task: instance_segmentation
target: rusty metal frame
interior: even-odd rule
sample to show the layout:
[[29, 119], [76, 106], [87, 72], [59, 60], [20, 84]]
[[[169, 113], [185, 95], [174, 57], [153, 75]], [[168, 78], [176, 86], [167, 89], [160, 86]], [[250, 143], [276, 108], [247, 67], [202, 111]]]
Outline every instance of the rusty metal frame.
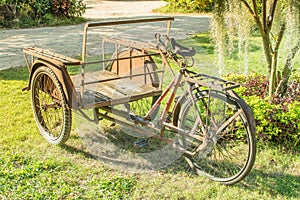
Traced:
[[109, 26], [126, 24], [143, 23], [151, 22], [168, 21], [167, 30], [166, 35], [169, 36], [170, 34], [171, 22], [174, 21], [174, 17], [160, 17], [156, 18], [142, 19], [124, 20], [118, 21], [100, 22], [94, 22], [86, 23], [84, 29], [83, 41], [82, 46], [82, 63], [85, 63], [86, 53], [87, 35], [88, 29], [94, 27]]
[[[191, 85], [197, 85], [211, 89], [226, 91], [231, 97], [236, 98], [233, 101], [237, 103], [241, 108], [218, 128], [217, 135], [238, 116], [245, 112], [245, 120], [250, 126], [251, 131], [255, 133], [254, 120], [251, 110], [246, 103], [231, 90], [239, 86], [237, 84], [202, 74], [196, 74], [190, 76], [186, 67], [180, 60], [178, 63], [181, 69], [176, 76], [172, 70], [173, 79], [159, 97], [143, 119], [139, 119], [139, 116], [130, 116], [134, 118], [128, 119], [128, 113], [121, 110], [115, 110], [109, 105], [102, 106], [97, 107], [97, 103], [86, 106], [79, 102], [78, 110], [86, 108], [98, 108], [98, 110], [94, 109], [94, 121], [97, 122], [97, 117], [101, 117], [118, 123], [133, 128], [140, 133], [149, 136], [158, 138], [172, 145], [179, 150], [189, 155], [193, 156], [207, 146], [205, 142], [199, 146], [195, 152], [190, 152], [179, 145], [174, 141], [164, 137], [164, 131], [165, 127], [184, 135], [197, 139], [197, 137], [174, 125], [173, 122], [168, 122], [167, 117], [172, 105], [175, 101], [175, 96], [179, 88], [182, 87], [182, 80], [188, 83], [188, 87], [187, 91], [184, 95], [189, 95], [196, 110], [197, 120], [199, 120], [202, 132], [208, 135], [205, 129], [201, 118], [201, 114], [193, 97]], [[168, 56], [162, 50], [147, 46], [145, 43], [128, 41], [117, 39], [107, 39], [103, 42], [114, 42], [118, 50], [118, 45], [124, 45], [130, 47], [140, 48], [143, 52], [148, 51], [153, 53], [151, 54], [146, 53], [143, 55], [134, 56], [130, 54], [130, 57], [112, 59], [90, 62], [86, 62], [86, 55], [87, 33], [89, 28], [125, 24], [152, 22], [167, 21], [167, 30], [166, 34], [169, 38], [171, 23], [175, 18], [170, 17], [162, 17], [160, 18], [127, 20], [123, 21], [103, 22], [97, 22], [87, 23], [84, 28], [83, 42], [82, 47], [82, 61], [45, 50], [37, 48], [24, 48], [23, 52], [28, 69], [32, 77], [34, 70], [43, 65], [47, 66], [53, 70], [61, 84], [68, 100], [68, 104], [70, 108], [77, 109], [77, 107], [71, 107], [72, 99], [76, 92], [72, 81], [66, 69], [66, 65], [81, 65], [81, 100], [84, 94], [84, 85], [116, 80], [129, 77], [140, 76], [141, 74], [137, 74], [120, 77], [113, 77], [101, 80], [95, 82], [85, 83], [84, 79], [85, 69], [86, 65], [96, 63], [102, 63], [110, 61], [143, 57], [151, 55], [161, 55], [163, 65], [173, 70], [168, 62]], [[157, 124], [153, 124], [148, 121], [151, 114], [155, 112], [156, 108], [160, 105], [164, 98], [167, 98], [166, 105], [159, 117]], [[117, 115], [123, 119], [111, 117], [106, 114], [99, 113], [100, 109]], [[140, 124], [149, 128], [147, 131], [135, 125]], [[122, 103], [126, 103], [126, 98], [125, 101], [121, 98], [116, 100]], [[181, 104], [180, 100], [174, 105], [176, 110], [177, 105]], [[150, 92], [158, 95], [159, 90]], [[161, 133], [159, 134], [153, 134], [152, 130]], [[148, 96], [145, 95], [141, 97], [148, 97], [150, 93], [146, 90]], [[134, 96], [133, 102], [140, 97]], [[164, 67], [160, 72], [164, 75]], [[145, 72], [144, 74], [150, 74], [155, 72]], [[31, 62], [27, 59], [31, 55]], [[77, 102], [79, 97], [75, 96]], [[173, 58], [174, 62], [178, 60]], [[159, 83], [162, 84], [162, 78]]]
[[[124, 20], [118, 21], [96, 22], [86, 23], [84, 27], [82, 47], [82, 58], [83, 59], [79, 60], [36, 47], [32, 47], [24, 48], [23, 51], [25, 60], [28, 67], [28, 70], [31, 74], [28, 87], [24, 88], [29, 90], [32, 75], [39, 66], [44, 65], [53, 68], [61, 83], [65, 90], [67, 97], [71, 101], [67, 104], [74, 109], [78, 109], [78, 107], [82, 106], [82, 99], [84, 91], [84, 85], [86, 84], [84, 80], [85, 69], [86, 65], [96, 63], [104, 63], [109, 61], [109, 60], [93, 62], [86, 62], [86, 54], [87, 36], [89, 28], [98, 27], [109, 26], [127, 24], [142, 23], [153, 22], [160, 22], [167, 21], [167, 28], [166, 35], [170, 35], [171, 22], [175, 19], [172, 17], [155, 17], [157, 18], [135, 19]], [[80, 90], [81, 96], [77, 96], [73, 83], [66, 69], [67, 65], [81, 65], [81, 86]], [[153, 53], [148, 54], [148, 56], [159, 55], [159, 52], [152, 47], [148, 45], [148, 50], [151, 50]], [[73, 105], [72, 102], [75, 97], [76, 105]], [[138, 56], [132, 56], [131, 58], [140, 57]], [[165, 73], [162, 71], [157, 71], [160, 73]], [[146, 45], [141, 43], [138, 45]], [[125, 59], [123, 58], [116, 58], [119, 59]], [[30, 56], [31, 60], [28, 60]], [[153, 72], [147, 72], [150, 74]], [[138, 76], [137, 74], [132, 76]]]
[[[105, 67], [105, 63], [112, 61], [124, 59], [131, 59], [136, 57], [131, 56], [124, 58], [118, 58], [118, 57], [111, 59], [104, 59], [104, 49], [102, 51], [103, 61], [95, 61], [87, 62], [86, 60], [87, 52], [87, 48], [88, 30], [91, 28], [109, 26], [140, 23], [159, 22], [167, 21], [166, 34], [169, 38], [170, 34], [171, 23], [175, 19], [172, 17], [156, 17], [158, 18], [139, 19], [135, 19], [115, 21], [101, 22], [97, 22], [85, 23], [82, 46], [81, 74], [80, 94], [82, 98], [84, 95], [86, 82], [85, 81], [85, 76], [86, 66], [90, 64], [103, 63], [103, 70]], [[150, 44], [136, 41], [127, 41], [122, 39], [110, 38], [104, 38], [102, 42], [102, 49], [103, 49], [105, 42], [111, 42], [115, 43], [117, 50], [119, 45], [122, 45], [139, 49], [141, 49], [144, 51], [151, 52], [153, 53], [149, 55], [158, 55], [161, 53]], [[83, 104], [81, 97], [80, 99], [80, 104]], [[160, 89], [162, 84], [162, 79], [160, 82]], [[164, 70], [159, 72], [160, 73], [164, 74]], [[125, 77], [119, 77], [122, 78], [127, 78]], [[139, 56], [142, 57], [144, 56]]]

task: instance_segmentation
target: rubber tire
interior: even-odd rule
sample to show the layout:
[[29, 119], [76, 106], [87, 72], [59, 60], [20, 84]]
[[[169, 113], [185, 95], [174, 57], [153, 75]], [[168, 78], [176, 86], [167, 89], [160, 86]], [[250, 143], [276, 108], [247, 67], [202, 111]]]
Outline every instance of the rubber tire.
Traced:
[[[62, 89], [62, 87], [57, 77], [53, 71], [49, 68], [45, 66], [41, 66], [34, 72], [31, 83], [31, 96], [32, 106], [33, 112], [37, 127], [42, 135], [48, 142], [52, 144], [61, 145], [65, 143], [69, 138], [72, 124], [72, 116], [71, 109], [67, 106], [65, 95]], [[45, 103], [47, 96], [50, 103]], [[51, 119], [54, 119], [54, 123], [51, 122]], [[52, 124], [53, 129], [49, 128]], [[43, 104], [40, 102], [44, 100]], [[50, 106], [49, 109], [45, 107]]]
[[[192, 168], [196, 170], [197, 174], [208, 176], [211, 179], [222, 183], [228, 185], [234, 184], [242, 180], [250, 171], [255, 161], [256, 151], [255, 132], [252, 131], [255, 130], [254, 124], [248, 123], [252, 120], [248, 118], [253, 114], [245, 109], [248, 106], [244, 103], [242, 106], [238, 104], [245, 102], [240, 99], [236, 99], [236, 96], [234, 96], [217, 91], [211, 91], [205, 90], [203, 91], [198, 91], [195, 100], [198, 100], [202, 98], [207, 98], [209, 93], [211, 98], [214, 98], [219, 100], [227, 105], [234, 107], [237, 109], [242, 109], [243, 111], [239, 116], [242, 122], [242, 125], [245, 129], [246, 136], [244, 136], [247, 140], [247, 158], [243, 158], [245, 162], [241, 168], [237, 172], [233, 174], [228, 177], [219, 177], [215, 175], [221, 171], [219, 170], [225, 169], [224, 165], [218, 165], [217, 162], [211, 162], [212, 165], [206, 168], [205, 170], [205, 163], [200, 167], [196, 158], [191, 156], [186, 156], [186, 159]], [[183, 124], [185, 123], [187, 114], [189, 113], [191, 108], [194, 108], [193, 104], [191, 99], [187, 99], [188, 95], [184, 95], [181, 101], [181, 107], [179, 116], [179, 120], [174, 124], [178, 124], [184, 130], [186, 126]], [[220, 138], [213, 148], [211, 152], [211, 158], [214, 151], [222, 150], [221, 144], [219, 144]], [[182, 144], [185, 148], [189, 148], [186, 143], [186, 136], [183, 136], [182, 140]], [[208, 153], [207, 157], [198, 159], [200, 164], [204, 159], [210, 160]], [[209, 167], [211, 168], [215, 167], [216, 174], [213, 174], [214, 170], [208, 171]], [[195, 122], [196, 118], [193, 118], [194, 122], [194, 127], [197, 122]], [[217, 155], [220, 157], [223, 155], [221, 153]], [[226, 148], [230, 148], [229, 144]], [[237, 158], [235, 162], [239, 162]], [[226, 141], [224, 138], [223, 142]], [[234, 135], [233, 137], [238, 137]], [[231, 139], [226, 139], [228, 141]], [[219, 166], [221, 168], [216, 168]], [[201, 142], [198, 144], [201, 145]], [[233, 141], [232, 137], [231, 141]]]

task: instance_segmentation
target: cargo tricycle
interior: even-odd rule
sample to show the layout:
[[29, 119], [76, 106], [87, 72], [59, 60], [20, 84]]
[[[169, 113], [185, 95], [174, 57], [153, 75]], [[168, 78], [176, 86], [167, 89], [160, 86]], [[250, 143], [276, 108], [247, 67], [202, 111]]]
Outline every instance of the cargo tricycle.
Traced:
[[[38, 129], [48, 142], [55, 144], [64, 144], [70, 136], [72, 120], [72, 112], [76, 111], [92, 122], [99, 123], [104, 119], [131, 129], [140, 134], [141, 141], [135, 144], [141, 148], [147, 144], [147, 138], [154, 138], [172, 145], [175, 151], [181, 152], [188, 163], [198, 174], [206, 175], [211, 179], [228, 185], [236, 183], [243, 179], [250, 171], [254, 163], [256, 154], [255, 131], [255, 121], [250, 107], [233, 90], [240, 86], [233, 82], [209, 75], [197, 72], [194, 63], [194, 57], [197, 53], [194, 48], [183, 46], [171, 36], [171, 24], [175, 18], [169, 17], [158, 17], [86, 23], [83, 33], [82, 54], [80, 60], [35, 47], [24, 48], [24, 55], [30, 75], [29, 85], [26, 89], [31, 91], [32, 108]], [[157, 32], [153, 29], [153, 39], [149, 41], [143, 41], [143, 34], [136, 39], [124, 39], [119, 35], [105, 36], [101, 42], [100, 54], [91, 59], [87, 52], [88, 48], [88, 32], [94, 29], [101, 31], [104, 27], [114, 28], [119, 25], [129, 25], [145, 26], [153, 23], [160, 23], [165, 24], [165, 32]], [[77, 79], [70, 75], [69, 68], [78, 66]], [[165, 131], [172, 131], [178, 137], [170, 137]], [[85, 110], [92, 110], [92, 115], [86, 114]], [[170, 72], [167, 77], [166, 70]]]

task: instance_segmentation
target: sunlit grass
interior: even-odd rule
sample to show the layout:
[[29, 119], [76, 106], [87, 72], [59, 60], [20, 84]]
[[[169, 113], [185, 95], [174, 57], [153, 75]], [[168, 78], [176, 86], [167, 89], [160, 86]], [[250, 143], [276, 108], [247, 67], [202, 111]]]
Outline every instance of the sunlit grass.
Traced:
[[[236, 47], [232, 53], [232, 57], [227, 57], [224, 64], [225, 64], [221, 71], [215, 67], [216, 59], [214, 55], [214, 47], [213, 43], [211, 39], [210, 33], [200, 33], [178, 42], [184, 45], [194, 47], [196, 51], [195, 62], [195, 69], [201, 73], [205, 73], [213, 75], [220, 76], [232, 73], [249, 74], [255, 72], [266, 75], [268, 75], [268, 68], [267, 68], [262, 48], [262, 44], [261, 37], [255, 34], [251, 37], [249, 42], [248, 61], [247, 66], [244, 60], [239, 58], [237, 49]], [[300, 73], [300, 55], [299, 51], [296, 57], [295, 55], [292, 77], [299, 77]], [[283, 43], [280, 51], [281, 55], [278, 60], [278, 71], [282, 70], [286, 60], [286, 50]]]
[[285, 151], [278, 147], [258, 142], [258, 152], [255, 165], [249, 176], [241, 183], [229, 187], [210, 181], [206, 178], [193, 175], [184, 160], [180, 159], [167, 168], [153, 172], [132, 174], [128, 172], [115, 170], [109, 164], [95, 159], [87, 152], [77, 133], [73, 130], [70, 138], [65, 147], [54, 146], [47, 143], [39, 133], [35, 125], [31, 108], [30, 97], [30, 92], [20, 90], [28, 84], [28, 75], [25, 67], [0, 71], [1, 103], [0, 112], [1, 117], [0, 124], [0, 197], [6, 199], [41, 199], [50, 197], [56, 199], [145, 199], [277, 199], [298, 199], [300, 189], [300, 160], [297, 154]]
[[[87, 151], [85, 146], [75, 129], [72, 129], [71, 136], [65, 147], [54, 146], [47, 143], [39, 133], [33, 118], [29, 91], [22, 91], [28, 84], [28, 73], [25, 67], [0, 71], [0, 105], [0, 199], [45, 199], [49, 198], [58, 199], [226, 199], [281, 199], [298, 199], [300, 195], [300, 160], [297, 151], [287, 150], [281, 146], [258, 141], [258, 151], [255, 164], [250, 174], [242, 182], [230, 187], [211, 181], [204, 177], [199, 177], [192, 173], [182, 157], [165, 169], [142, 173], [135, 173], [117, 170], [108, 163], [96, 159]], [[201, 34], [181, 42], [187, 46], [194, 46], [198, 54], [195, 60], [200, 63], [194, 69], [201, 70], [205, 73], [214, 72], [213, 63], [213, 49], [208, 34]], [[261, 59], [262, 54], [258, 44], [260, 38], [253, 38], [253, 43], [250, 50], [251, 60], [249, 69], [257, 72], [266, 73]], [[236, 72], [243, 73], [244, 68], [239, 66], [240, 61], [234, 56], [227, 64], [226, 73]], [[295, 69], [299, 69], [299, 55], [295, 63]], [[75, 67], [71, 73], [77, 74], [79, 69]]]

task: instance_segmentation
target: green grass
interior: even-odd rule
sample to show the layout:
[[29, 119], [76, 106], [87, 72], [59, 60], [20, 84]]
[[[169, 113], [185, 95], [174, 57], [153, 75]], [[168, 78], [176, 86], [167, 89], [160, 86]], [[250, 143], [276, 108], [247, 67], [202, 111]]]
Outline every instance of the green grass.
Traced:
[[68, 18], [66, 17], [56, 17], [49, 14], [41, 19], [37, 19], [23, 18], [18, 20], [8, 21], [1, 21], [0, 19], [0, 29], [3, 28], [30, 28], [35, 27], [33, 28], [39, 27], [60, 26], [69, 25], [73, 25], [85, 23], [87, 21], [85, 18], [81, 17], [72, 17]]
[[0, 83], [1, 91], [0, 100], [1, 104], [0, 111], [1, 115], [0, 126], [0, 199], [7, 199], [267, 199], [298, 199], [300, 188], [300, 160], [297, 154], [272, 145], [258, 143], [258, 151], [256, 163], [249, 176], [242, 182], [233, 186], [226, 186], [195, 175], [189, 169], [182, 158], [165, 169], [144, 173], [133, 173], [125, 171], [117, 170], [107, 163], [93, 158], [87, 150], [77, 132], [73, 130], [71, 136], [65, 147], [54, 146], [47, 143], [39, 133], [35, 125], [31, 108], [30, 93], [21, 91], [28, 83], [28, 75], [25, 67], [0, 71]]
[[[281, 146], [258, 141], [258, 150], [256, 162], [251, 172], [244, 181], [233, 186], [226, 186], [211, 181], [204, 177], [198, 176], [191, 172], [184, 159], [179, 159], [166, 168], [154, 171], [134, 173], [117, 169], [108, 163], [94, 158], [90, 153], [74, 127], [71, 133], [71, 137], [64, 147], [54, 146], [47, 143], [37, 130], [31, 109], [30, 92], [21, 90], [28, 85], [28, 73], [25, 67], [0, 71], [0, 103], [0, 199], [198, 199], [266, 199], [298, 199], [300, 195], [300, 165], [299, 152], [292, 149], [287, 150]], [[196, 59], [204, 66], [196, 68], [208, 72], [215, 69], [205, 69], [207, 64], [212, 62], [213, 48], [207, 34], [200, 34], [182, 43], [186, 45], [192, 44], [200, 54]], [[239, 62], [236, 58], [228, 61], [230, 67], [226, 68], [226, 72], [239, 72], [244, 70], [239, 67]], [[253, 71], [264, 71], [263, 66], [254, 59], [250, 65]], [[260, 49], [255, 43], [251, 48], [251, 56], [254, 58], [262, 54]], [[75, 67], [71, 73], [75, 74], [79, 70]], [[299, 57], [295, 66], [299, 70]], [[253, 38], [254, 43], [258, 42], [258, 38]]]
[[[194, 47], [197, 53], [195, 57], [195, 64], [196, 70], [202, 72], [200, 73], [205, 73], [217, 75], [217, 76], [224, 75], [231, 73], [248, 74], [255, 72], [266, 75], [268, 75], [268, 69], [265, 63], [261, 42], [261, 37], [255, 34], [251, 37], [249, 42], [248, 63], [248, 68], [246, 67], [243, 59], [239, 59], [238, 54], [237, 48], [234, 49], [231, 58], [226, 58], [223, 69], [219, 71], [219, 69], [215, 67], [216, 60], [214, 54], [214, 46], [212, 40], [211, 42], [210, 33], [200, 33], [193, 36], [178, 42], [184, 45]], [[300, 51], [295, 57], [292, 77], [300, 77]], [[281, 71], [282, 70], [286, 60], [286, 56], [284, 56], [284, 49], [280, 49], [280, 54], [278, 61], [278, 70]]]

